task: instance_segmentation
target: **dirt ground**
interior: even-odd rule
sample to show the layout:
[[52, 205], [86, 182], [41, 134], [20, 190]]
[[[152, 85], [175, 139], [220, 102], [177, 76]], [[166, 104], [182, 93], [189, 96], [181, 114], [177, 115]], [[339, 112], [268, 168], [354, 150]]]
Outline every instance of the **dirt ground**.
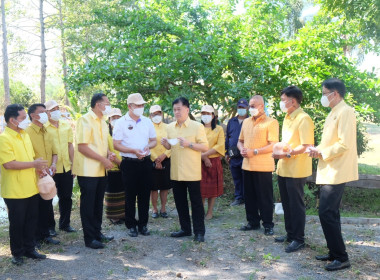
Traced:
[[[39, 261], [27, 259], [24, 265], [17, 267], [11, 264], [7, 228], [2, 225], [0, 239], [0, 279], [181, 279], [339, 279], [380, 279], [380, 227], [376, 225], [356, 225], [342, 224], [342, 230], [352, 265], [351, 269], [335, 272], [328, 272], [323, 269], [325, 263], [316, 261], [313, 256], [326, 252], [324, 237], [319, 223], [311, 221], [306, 224], [307, 247], [299, 252], [288, 254], [284, 252], [285, 245], [274, 243], [273, 238], [264, 236], [263, 230], [247, 232], [242, 232], [237, 229], [245, 222], [244, 206], [229, 207], [227, 199], [218, 199], [216, 206], [216, 214], [212, 220], [206, 222], [206, 243], [194, 243], [190, 237], [176, 239], [169, 237], [170, 232], [179, 229], [177, 213], [171, 201], [168, 208], [170, 217], [166, 219], [161, 218], [149, 221], [150, 236], [133, 238], [127, 236], [125, 225], [110, 225], [106, 219], [103, 223], [103, 233], [114, 235], [116, 240], [109, 242], [104, 250], [95, 250], [84, 247], [81, 230], [71, 234], [59, 232], [58, 238], [62, 244], [58, 246], [43, 246], [42, 251], [47, 254], [47, 260]], [[281, 216], [275, 216], [275, 234], [279, 235], [284, 233], [284, 225]], [[80, 227], [77, 207], [73, 213], [73, 226]]]

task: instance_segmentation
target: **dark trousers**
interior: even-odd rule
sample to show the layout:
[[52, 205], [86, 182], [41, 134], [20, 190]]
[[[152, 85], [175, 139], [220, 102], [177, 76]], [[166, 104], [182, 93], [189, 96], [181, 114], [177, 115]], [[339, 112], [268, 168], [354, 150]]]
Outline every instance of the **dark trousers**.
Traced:
[[105, 190], [107, 182], [107, 176], [99, 177], [90, 177], [78, 176], [78, 183], [80, 187], [81, 194], [80, 199], [80, 213], [84, 236], [84, 240], [86, 244], [90, 243], [94, 240], [99, 238], [101, 234], [101, 230], [103, 210], [103, 203]]
[[335, 260], [343, 262], [347, 261], [348, 257], [342, 235], [341, 230], [340, 213], [339, 208], [342, 198], [344, 190], [345, 185], [346, 184], [330, 185], [325, 185], [321, 186], [320, 191], [319, 214], [320, 221], [327, 244], [329, 251], [330, 256]]
[[[123, 159], [120, 167], [122, 174], [123, 182], [125, 190], [125, 226], [129, 229], [137, 226], [139, 230], [148, 224], [149, 210], [150, 190], [152, 182], [152, 163], [149, 156], [141, 160], [135, 160]], [[136, 198], [137, 196], [138, 210], [138, 222], [135, 217], [136, 211]]]
[[38, 194], [31, 197], [22, 199], [10, 199], [4, 198], [5, 203], [8, 209], [9, 226], [10, 246], [12, 255], [16, 257], [20, 257], [24, 255], [25, 252], [29, 252], [34, 250], [35, 246], [35, 234], [37, 226], [38, 218], [38, 212], [39, 194]]
[[67, 228], [70, 224], [70, 219], [72, 207], [72, 197], [73, 183], [73, 179], [71, 171], [63, 172], [64, 173], [55, 174], [53, 178], [56, 184], [59, 201], [59, 213], [60, 211], [59, 227], [60, 229]]
[[39, 194], [38, 216], [38, 220], [36, 234], [36, 240], [39, 241], [43, 240], [45, 238], [49, 237], [49, 229], [54, 229], [55, 227], [54, 212], [52, 203], [53, 199], [48, 200], [44, 200]]
[[273, 222], [273, 193], [272, 176], [272, 172], [263, 172], [249, 171], [243, 170], [244, 190], [245, 204], [246, 216], [247, 220], [250, 224], [255, 226], [259, 225], [261, 219], [264, 228], [270, 228], [274, 226]]
[[234, 181], [235, 189], [234, 195], [236, 200], [243, 200], [244, 198], [244, 190], [243, 175], [243, 171], [240, 164], [240, 166], [235, 166], [231, 164], [230, 165], [230, 169], [233, 180]]
[[296, 178], [284, 177], [278, 176], [278, 182], [282, 205], [283, 206], [285, 223], [285, 229], [287, 233], [288, 238], [302, 243], [304, 242], [305, 226], [306, 213], [304, 201], [304, 186], [306, 182], [306, 178]]
[[192, 211], [192, 215], [193, 227], [194, 234], [205, 234], [204, 213], [204, 209], [200, 189], [200, 181], [172, 181], [173, 185], [173, 192], [175, 203], [179, 217], [180, 225], [182, 230], [186, 232], [191, 233], [191, 224], [187, 197], [187, 193], [189, 193]]

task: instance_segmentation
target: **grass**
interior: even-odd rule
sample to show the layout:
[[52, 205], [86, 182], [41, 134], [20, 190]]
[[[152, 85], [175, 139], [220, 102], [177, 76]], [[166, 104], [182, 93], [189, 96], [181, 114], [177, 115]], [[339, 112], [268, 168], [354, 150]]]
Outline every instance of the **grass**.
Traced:
[[359, 168], [359, 174], [376, 175], [380, 175], [380, 166], [369, 165], [367, 164], [359, 163], [358, 170]]

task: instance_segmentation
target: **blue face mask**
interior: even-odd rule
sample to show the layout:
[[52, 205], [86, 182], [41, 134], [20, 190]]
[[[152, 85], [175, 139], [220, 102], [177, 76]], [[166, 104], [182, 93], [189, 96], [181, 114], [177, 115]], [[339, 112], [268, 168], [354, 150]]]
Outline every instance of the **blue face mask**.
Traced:
[[237, 111], [238, 115], [241, 116], [245, 116], [247, 113], [247, 109], [243, 108], [239, 108]]

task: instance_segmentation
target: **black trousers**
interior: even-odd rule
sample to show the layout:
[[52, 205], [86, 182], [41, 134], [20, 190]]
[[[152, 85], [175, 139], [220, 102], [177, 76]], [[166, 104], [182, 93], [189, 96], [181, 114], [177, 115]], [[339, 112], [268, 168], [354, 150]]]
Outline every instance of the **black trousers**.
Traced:
[[244, 192], [243, 175], [243, 171], [241, 167], [242, 166], [235, 166], [231, 164], [230, 165], [230, 169], [233, 180], [234, 181], [235, 189], [234, 195], [236, 200], [243, 200], [244, 198]]
[[38, 194], [31, 197], [22, 199], [12, 199], [4, 198], [5, 203], [8, 209], [9, 226], [10, 246], [11, 252], [13, 256], [18, 257], [23, 256], [25, 252], [29, 252], [34, 250], [35, 246], [35, 234], [37, 226], [38, 218], [38, 212], [39, 194]]
[[172, 181], [173, 185], [173, 192], [175, 203], [179, 217], [180, 225], [182, 230], [186, 232], [191, 233], [191, 224], [187, 197], [187, 193], [189, 193], [192, 211], [193, 230], [194, 234], [205, 234], [204, 213], [204, 209], [200, 189], [200, 181]]
[[44, 238], [49, 237], [49, 229], [54, 229], [55, 227], [54, 212], [52, 203], [53, 199], [47, 200], [42, 199], [42, 198], [39, 194], [38, 217], [38, 221], [36, 233], [36, 240], [39, 241], [43, 240]]
[[329, 255], [335, 260], [339, 261], [344, 262], [348, 260], [348, 256], [341, 232], [341, 228], [340, 213], [339, 208], [342, 198], [344, 190], [345, 183], [341, 184], [335, 185], [325, 185], [321, 186], [320, 191], [319, 214], [320, 221], [327, 244], [329, 251]]
[[60, 218], [59, 221], [59, 229], [67, 228], [70, 224], [70, 220], [72, 207], [72, 198], [73, 182], [73, 178], [70, 169], [68, 172], [56, 173], [53, 178], [56, 184], [59, 201], [58, 203], [59, 205]]
[[[139, 230], [148, 224], [149, 210], [150, 190], [152, 183], [152, 163], [149, 156], [144, 158], [144, 160], [131, 160], [123, 158], [120, 168], [122, 173], [122, 177], [125, 190], [125, 224], [128, 229], [137, 226]], [[136, 211], [136, 198], [137, 196], [138, 210], [138, 220], [135, 219]]]
[[89, 177], [79, 176], [77, 177], [81, 192], [80, 201], [80, 212], [85, 244], [89, 244], [94, 240], [100, 238], [101, 232], [102, 219], [103, 211], [103, 203], [105, 190], [107, 183], [107, 176], [99, 177]]
[[306, 182], [306, 178], [298, 178], [284, 177], [278, 176], [278, 182], [282, 205], [283, 206], [285, 223], [285, 229], [287, 233], [288, 238], [302, 243], [304, 242], [305, 228], [306, 212], [304, 200], [304, 186]]
[[273, 193], [272, 176], [272, 172], [263, 172], [249, 171], [243, 170], [244, 190], [245, 205], [246, 215], [247, 220], [250, 224], [255, 226], [260, 225], [260, 219], [264, 227], [265, 228], [270, 228], [274, 226], [273, 221]]

